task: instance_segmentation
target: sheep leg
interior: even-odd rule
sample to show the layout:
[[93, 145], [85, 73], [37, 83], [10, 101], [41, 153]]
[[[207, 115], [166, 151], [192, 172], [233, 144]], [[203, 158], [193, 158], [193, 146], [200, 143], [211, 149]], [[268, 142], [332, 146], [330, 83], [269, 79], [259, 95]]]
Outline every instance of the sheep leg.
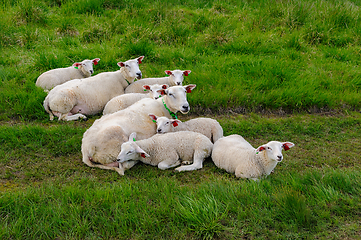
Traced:
[[69, 113], [67, 114], [59, 114], [59, 120], [58, 118], [59, 122], [61, 120], [71, 121], [74, 120], [78, 120], [80, 118], [86, 119], [87, 117], [84, 115], [79, 113], [77, 114], [71, 115], [73, 114]]
[[189, 165], [182, 166], [175, 169], [175, 170], [180, 172], [181, 171], [190, 171], [194, 170], [201, 169], [203, 165], [203, 161], [205, 157], [205, 152], [203, 151], [197, 151], [197, 149], [194, 153], [194, 157], [193, 164]]
[[179, 160], [175, 161], [177, 162], [168, 163], [170, 162], [166, 160], [164, 161], [163, 161], [158, 164], [158, 168], [162, 170], [163, 170], [177, 166], [181, 164], [181, 161]]
[[97, 167], [101, 169], [109, 170], [113, 170], [117, 172], [121, 175], [124, 175], [124, 170], [120, 164], [117, 165], [120, 167], [116, 167], [116, 163], [118, 162], [107, 164], [109, 165], [95, 164], [89, 159], [90, 158], [84, 157], [83, 160], [83, 162], [87, 165], [91, 167]]

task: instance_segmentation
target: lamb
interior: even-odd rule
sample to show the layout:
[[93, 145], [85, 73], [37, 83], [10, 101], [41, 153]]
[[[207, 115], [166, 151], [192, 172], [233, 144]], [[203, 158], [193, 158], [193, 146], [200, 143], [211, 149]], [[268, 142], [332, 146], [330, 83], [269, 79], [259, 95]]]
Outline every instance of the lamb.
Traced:
[[93, 73], [93, 64], [97, 65], [100, 60], [99, 58], [94, 58], [96, 59], [90, 60], [86, 59], [81, 62], [75, 62], [71, 67], [53, 69], [43, 73], [39, 76], [36, 82], [36, 86], [43, 88], [47, 92], [56, 86], [66, 82], [70, 80], [90, 77]]
[[144, 57], [143, 56], [116, 64], [120, 67], [120, 70], [113, 72], [106, 72], [84, 79], [75, 79], [54, 87], [49, 93], [45, 99], [43, 104], [45, 111], [49, 113], [50, 120], [53, 120], [56, 115], [59, 121], [62, 120], [76, 120], [80, 118], [86, 119], [86, 115], [93, 115], [102, 111], [108, 101], [114, 97], [119, 95], [124, 94], [124, 90], [135, 78], [140, 79], [142, 76], [139, 65]]
[[163, 84], [164, 85], [155, 84], [153, 85], [145, 85], [143, 86], [144, 90], [149, 90], [149, 94], [135, 93], [130, 93], [117, 96], [111, 99], [105, 106], [103, 111], [103, 115], [109, 114], [126, 108], [138, 101], [144, 98], [150, 98], [157, 99], [161, 96], [158, 92], [158, 90], [167, 89], [169, 85]]
[[119, 164], [116, 160], [121, 148], [122, 143], [126, 142], [132, 132], [136, 132], [139, 140], [146, 139], [156, 134], [156, 124], [149, 118], [148, 114], [152, 113], [158, 116], [165, 116], [169, 117], [174, 116], [179, 110], [182, 114], [186, 114], [190, 109], [186, 96], [187, 92], [191, 92], [196, 86], [191, 84], [186, 86], [174, 86], [167, 89], [158, 91], [165, 95], [157, 99], [145, 98], [135, 103], [127, 108], [112, 114], [103, 115], [100, 119], [96, 120], [90, 128], [83, 135], [81, 151], [82, 151], [83, 161], [87, 166], [117, 171], [120, 175], [124, 175], [124, 170], [131, 168], [138, 161], [128, 161], [123, 164]]
[[210, 156], [212, 151], [213, 145], [211, 141], [205, 136], [199, 133], [188, 131], [179, 132], [155, 135], [147, 139], [135, 141], [136, 133], [134, 132], [130, 135], [129, 140], [121, 145], [121, 150], [117, 158], [118, 163], [123, 163], [130, 160], [133, 161], [139, 161], [154, 166], [158, 166], [158, 168], [163, 170], [180, 165], [182, 161], [189, 162], [194, 162], [190, 165], [184, 165], [174, 169], [177, 171], [189, 171], [201, 169], [204, 159]]
[[235, 173], [236, 177], [252, 179], [257, 180], [263, 176], [268, 176], [276, 166], [278, 162], [283, 161], [282, 149], [288, 150], [295, 145], [290, 142], [285, 142], [271, 141], [266, 144], [260, 146], [256, 149], [241, 136], [235, 134], [219, 139], [214, 145], [212, 155], [212, 159], [216, 166], [230, 173]]
[[223, 130], [220, 124], [216, 120], [209, 118], [200, 118], [192, 119], [186, 122], [182, 122], [177, 119], [170, 119], [166, 117], [158, 117], [152, 114], [149, 114], [152, 120], [156, 121], [157, 127], [157, 133], [163, 134], [168, 132], [187, 131], [191, 131], [200, 133], [204, 135], [210, 139], [214, 144], [219, 138], [223, 137]]
[[137, 81], [133, 83], [125, 89], [125, 93], [144, 93], [142, 86], [145, 85], [161, 84], [166, 84], [169, 86], [181, 86], [184, 79], [184, 76], [188, 76], [191, 72], [190, 70], [184, 70], [186, 71], [178, 70], [174, 70], [172, 71], [166, 70], [165, 73], [170, 76], [166, 77], [158, 78], [145, 78], [139, 81]]

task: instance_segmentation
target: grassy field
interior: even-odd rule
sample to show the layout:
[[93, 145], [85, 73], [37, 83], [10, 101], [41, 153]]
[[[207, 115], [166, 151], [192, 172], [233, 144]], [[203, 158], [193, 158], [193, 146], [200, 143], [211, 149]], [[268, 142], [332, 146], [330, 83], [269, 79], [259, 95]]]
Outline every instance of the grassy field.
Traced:
[[[360, 239], [361, 211], [361, 140], [361, 76], [360, 72], [361, 52], [360, 1], [275, 1], [269, 0], [247, 1], [184, 1], [46, 0], [42, 1], [12, 0], [0, 0], [0, 53], [0, 239], [347, 239]], [[197, 84], [196, 89], [188, 97], [192, 110], [188, 116], [180, 116], [182, 121], [199, 115], [217, 119], [222, 125], [225, 135], [241, 134], [255, 147], [272, 140], [291, 141], [297, 145], [285, 154], [285, 158], [270, 176], [258, 182], [239, 179], [215, 167], [210, 158], [206, 160], [202, 170], [190, 172], [163, 171], [140, 163], [121, 176], [114, 172], [89, 168], [81, 162], [81, 136], [100, 115], [91, 116], [88, 121], [66, 122], [50, 122], [42, 106], [45, 93], [35, 86], [36, 79], [43, 72], [53, 68], [70, 66], [74, 62], [98, 57], [102, 60], [94, 67], [95, 73], [120, 69], [115, 64], [141, 55], [145, 56], [141, 69], [144, 77], [165, 76], [164, 70], [187, 69], [193, 71], [185, 80], [186, 84]]]

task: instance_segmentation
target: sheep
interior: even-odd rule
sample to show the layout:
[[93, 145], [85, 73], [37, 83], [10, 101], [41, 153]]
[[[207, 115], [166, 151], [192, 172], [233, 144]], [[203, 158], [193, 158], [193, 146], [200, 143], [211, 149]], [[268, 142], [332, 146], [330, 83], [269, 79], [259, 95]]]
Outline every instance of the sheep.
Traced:
[[135, 93], [130, 93], [117, 96], [111, 99], [105, 106], [103, 111], [103, 115], [109, 114], [126, 108], [138, 101], [144, 98], [150, 98], [157, 99], [161, 96], [158, 92], [158, 90], [164, 89], [168, 89], [168, 85], [164, 84], [163, 85], [155, 84], [153, 85], [145, 85], [143, 86], [144, 90], [149, 90], [149, 94]]
[[235, 173], [236, 177], [258, 180], [261, 176], [268, 176], [276, 166], [278, 162], [283, 161], [282, 149], [288, 150], [295, 145], [290, 142], [285, 142], [271, 141], [266, 144], [260, 146], [256, 149], [241, 136], [235, 134], [219, 139], [214, 145], [212, 155], [212, 159], [216, 166], [230, 173]]
[[169, 86], [181, 86], [184, 79], [184, 76], [188, 76], [191, 72], [190, 70], [184, 70], [186, 71], [178, 70], [174, 70], [172, 71], [166, 70], [165, 73], [170, 76], [166, 77], [158, 78], [145, 78], [139, 81], [134, 82], [125, 89], [125, 93], [144, 93], [142, 86], [144, 85], [161, 84], [166, 84]]
[[168, 132], [187, 131], [191, 131], [200, 133], [204, 135], [210, 139], [214, 144], [219, 138], [223, 137], [223, 130], [220, 124], [216, 120], [209, 118], [199, 118], [188, 120], [190, 121], [182, 122], [177, 119], [170, 119], [166, 117], [158, 117], [152, 114], [149, 114], [152, 120], [156, 121], [157, 127], [157, 133], [163, 134]]
[[174, 86], [164, 90], [159, 90], [164, 96], [157, 99], [145, 98], [137, 102], [125, 109], [116, 112], [112, 114], [103, 115], [100, 119], [96, 120], [90, 128], [85, 132], [83, 136], [81, 149], [84, 163], [91, 167], [98, 167], [102, 169], [115, 170], [121, 175], [124, 175], [124, 170], [131, 168], [138, 161], [128, 161], [123, 164], [119, 164], [116, 160], [121, 148], [122, 143], [126, 142], [132, 132], [136, 132], [139, 140], [146, 139], [156, 134], [156, 124], [149, 118], [148, 114], [154, 114], [158, 116], [165, 116], [169, 117], [174, 116], [179, 110], [182, 114], [186, 114], [190, 109], [186, 96], [186, 92], [190, 92], [197, 86], [192, 84], [185, 86]]
[[179, 132], [163, 134], [158, 134], [146, 139], [135, 141], [136, 133], [134, 132], [130, 135], [129, 140], [121, 145], [121, 150], [117, 158], [118, 163], [123, 163], [127, 161], [139, 161], [154, 166], [158, 166], [158, 168], [163, 170], [180, 165], [182, 161], [189, 162], [194, 162], [190, 165], [184, 165], [174, 169], [177, 171], [189, 171], [201, 169], [204, 159], [211, 155], [213, 144], [207, 137], [199, 133], [188, 131], [183, 131]]
[[106, 72], [84, 79], [75, 79], [54, 87], [46, 97], [43, 104], [45, 111], [49, 113], [50, 120], [53, 120], [56, 115], [59, 121], [62, 120], [76, 120], [80, 118], [86, 119], [86, 115], [93, 115], [101, 112], [108, 101], [114, 97], [119, 95], [124, 94], [124, 90], [135, 78], [140, 79], [142, 76], [139, 65], [144, 57], [143, 56], [116, 64], [120, 67], [120, 70], [113, 72]]
[[36, 86], [43, 88], [45, 92], [47, 92], [56, 86], [66, 82], [70, 80], [90, 77], [93, 73], [93, 64], [97, 65], [100, 60], [99, 58], [94, 58], [96, 59], [90, 60], [86, 59], [81, 62], [75, 62], [71, 67], [53, 69], [43, 73], [38, 77], [36, 82]]

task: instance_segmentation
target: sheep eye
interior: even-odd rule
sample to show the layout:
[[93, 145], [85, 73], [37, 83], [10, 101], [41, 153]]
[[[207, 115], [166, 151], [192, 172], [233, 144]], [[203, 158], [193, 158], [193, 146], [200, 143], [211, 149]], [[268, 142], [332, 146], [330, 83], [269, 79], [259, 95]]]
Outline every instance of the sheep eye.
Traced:
[[129, 155], [133, 152], [131, 151], [129, 151], [128, 150], [127, 155]]
[[169, 123], [170, 122], [166, 122], [165, 125], [168, 125]]

